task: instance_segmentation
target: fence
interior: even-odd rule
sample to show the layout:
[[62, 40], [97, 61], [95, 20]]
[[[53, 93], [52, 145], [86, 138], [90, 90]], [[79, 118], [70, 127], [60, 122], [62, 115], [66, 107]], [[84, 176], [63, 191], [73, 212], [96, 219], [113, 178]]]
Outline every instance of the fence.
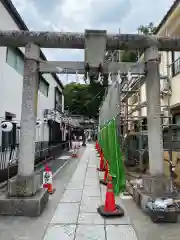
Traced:
[[[6, 147], [4, 147], [0, 146], [0, 182], [7, 180], [8, 176], [11, 177], [17, 174], [18, 163], [19, 155], [19, 144], [15, 144], [17, 145], [13, 145]], [[62, 152], [68, 149], [69, 147], [69, 142], [65, 141], [67, 142], [55, 143], [53, 145], [49, 145], [42, 143], [44, 142], [37, 142], [35, 148], [35, 165], [36, 165], [41, 162], [50, 158], [54, 159], [62, 154]]]
[[117, 195], [124, 190], [125, 184], [125, 175], [123, 166], [122, 151], [121, 153], [120, 142], [118, 137], [116, 120], [114, 117], [107, 125], [102, 128], [99, 134], [98, 140], [102, 150], [103, 151], [105, 160], [107, 160], [109, 165], [109, 171], [113, 178], [113, 185], [115, 194]]

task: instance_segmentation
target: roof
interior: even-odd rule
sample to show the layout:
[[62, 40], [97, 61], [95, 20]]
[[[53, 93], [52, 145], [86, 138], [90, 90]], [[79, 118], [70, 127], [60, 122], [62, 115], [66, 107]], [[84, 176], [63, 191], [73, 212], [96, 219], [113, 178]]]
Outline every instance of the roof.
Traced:
[[180, 0], [175, 0], [173, 4], [168, 11], [160, 23], [157, 27], [157, 28], [154, 34], [157, 34], [165, 23], [170, 16], [176, 8], [180, 2]]
[[[29, 30], [27, 26], [20, 15], [17, 10], [13, 4], [11, 0], [0, 0], [3, 5], [6, 9], [16, 24], [20, 30], [26, 31], [30, 31]], [[52, 77], [56, 80], [57, 84], [63, 89], [64, 89], [64, 87], [62, 83], [58, 77], [55, 73], [51, 73]], [[42, 60], [46, 61], [47, 59], [42, 51], [40, 51], [40, 56], [42, 59]]]

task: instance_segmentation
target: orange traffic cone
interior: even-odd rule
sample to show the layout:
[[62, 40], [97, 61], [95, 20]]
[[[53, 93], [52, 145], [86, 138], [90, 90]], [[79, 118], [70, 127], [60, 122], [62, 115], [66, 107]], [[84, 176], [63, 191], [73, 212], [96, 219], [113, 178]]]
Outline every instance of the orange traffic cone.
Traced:
[[115, 198], [113, 190], [112, 180], [112, 176], [109, 176], [108, 179], [107, 190], [106, 194], [105, 205], [101, 205], [97, 210], [100, 215], [104, 217], [120, 217], [124, 216], [124, 211], [120, 206], [115, 204]]
[[49, 185], [48, 183], [48, 192], [49, 194], [53, 194], [54, 193], [56, 189], [54, 188], [53, 187], [51, 182]]
[[106, 162], [104, 175], [104, 179], [100, 179], [100, 181], [99, 182], [104, 185], [107, 185], [107, 181], [109, 169], [108, 162], [107, 160]]
[[100, 167], [96, 169], [98, 170], [96, 171], [105, 171], [104, 162], [104, 158], [102, 150], [101, 149], [100, 156]]

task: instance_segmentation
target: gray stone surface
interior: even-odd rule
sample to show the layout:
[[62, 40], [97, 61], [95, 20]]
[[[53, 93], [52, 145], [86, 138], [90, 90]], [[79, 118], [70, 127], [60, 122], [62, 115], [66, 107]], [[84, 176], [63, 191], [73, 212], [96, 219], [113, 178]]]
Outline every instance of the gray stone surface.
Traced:
[[97, 208], [102, 204], [102, 202], [100, 198], [101, 197], [93, 197], [83, 196], [80, 208], [81, 213], [82, 212], [97, 212]]
[[147, 194], [153, 194], [155, 196], [164, 196], [162, 195], [166, 194], [172, 193], [172, 180], [169, 178], [165, 176], [152, 176], [144, 175], [142, 179], [143, 179], [143, 183], [144, 189]]
[[109, 240], [113, 239], [114, 240], [120, 240], [120, 239], [124, 240], [128, 239], [126, 240], [138, 240], [138, 239], [136, 235], [135, 231], [132, 226], [126, 225], [109, 225], [107, 226], [106, 227], [107, 239]]
[[8, 198], [8, 197], [4, 195], [0, 195], [0, 215], [22, 216], [24, 216], [35, 217], [40, 215], [46, 206], [49, 198], [49, 194], [48, 194], [47, 190], [41, 189], [39, 189], [35, 196], [28, 197], [22, 198], [18, 197], [12, 197]]
[[100, 197], [100, 187], [98, 186], [99, 187], [91, 186], [85, 186], [83, 191], [83, 195], [85, 195], [91, 197]]
[[39, 81], [38, 63], [37, 60], [40, 56], [40, 48], [38, 45], [31, 43], [26, 44], [25, 51], [24, 67], [23, 86], [22, 94], [21, 117], [20, 139], [19, 150], [18, 171], [18, 175], [24, 176], [28, 176], [34, 173], [35, 146], [36, 134], [36, 128], [37, 106]]
[[[85, 35], [82, 33], [72, 33], [56, 32], [58, 33], [52, 32], [38, 32], [14, 30], [9, 30], [7, 31], [0, 31], [0, 46], [6, 46], [23, 47], [30, 42], [34, 42], [43, 48], [57, 48], [84, 49], [85, 45]], [[132, 49], [134, 50], [139, 49], [143, 50], [147, 48], [152, 45], [158, 46], [160, 51], [179, 51], [180, 45], [180, 41], [178, 37], [174, 38], [141, 35], [137, 34], [121, 34], [117, 33], [115, 34], [108, 34], [107, 37], [107, 47], [106, 45], [107, 50], [124, 50], [124, 46], [125, 47], [130, 50]]]
[[97, 211], [95, 212], [80, 212], [78, 220], [78, 224], [82, 224], [97, 225], [104, 225], [104, 218], [101, 217], [97, 212]]
[[29, 176], [19, 176], [12, 178], [9, 180], [8, 191], [8, 195], [14, 197], [19, 197], [17, 196], [24, 197], [29, 197], [35, 195], [37, 190], [40, 188], [41, 178], [40, 174], [33, 174]]
[[76, 188], [76, 190], [81, 189], [79, 190], [83, 189], [84, 182], [72, 182], [72, 181], [68, 184], [67, 189], [71, 190], [75, 190]]
[[[106, 240], [105, 235], [104, 226], [102, 225], [81, 225], [77, 226], [77, 227], [75, 240]], [[113, 240], [115, 240], [114, 238]]]
[[73, 203], [78, 203], [78, 202], [80, 203], [82, 195], [82, 190], [69, 190], [64, 193], [62, 198], [60, 202]]
[[53, 225], [49, 227], [47, 232], [44, 238], [44, 240], [74, 240], [75, 231], [76, 227], [76, 225]]
[[60, 203], [55, 212], [53, 218], [51, 222], [53, 224], [70, 224], [75, 224], [77, 222], [78, 216], [79, 211], [80, 203]]
[[162, 121], [160, 113], [161, 112], [160, 87], [159, 61], [159, 55], [158, 48], [154, 47], [149, 47], [151, 48], [147, 48], [144, 54], [146, 61], [146, 73], [147, 71], [146, 78], [146, 87], [147, 109], [147, 116], [148, 122], [147, 120], [148, 130], [148, 140], [149, 162], [149, 170], [150, 174], [154, 176], [159, 175], [163, 175], [164, 173], [164, 167], [163, 146], [162, 125]]

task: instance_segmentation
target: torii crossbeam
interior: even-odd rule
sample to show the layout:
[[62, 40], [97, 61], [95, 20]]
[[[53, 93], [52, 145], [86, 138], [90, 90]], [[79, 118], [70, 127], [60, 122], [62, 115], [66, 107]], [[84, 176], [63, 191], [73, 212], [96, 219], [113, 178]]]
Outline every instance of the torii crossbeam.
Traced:
[[[57, 48], [78, 49], [85, 49], [85, 34], [81, 33], [59, 32], [46, 32], [40, 31], [42, 32], [32, 31], [14, 31], [10, 30], [8, 31], [0, 31], [0, 46], [8, 46], [23, 47], [30, 43], [34, 43], [38, 45], [43, 48]], [[147, 48], [152, 46], [156, 46], [160, 51], [180, 51], [180, 37], [164, 37], [150, 36], [135, 34], [107, 34], [106, 39], [106, 50], [116, 50], [127, 49], [132, 50], [139, 49], [143, 50]], [[98, 31], [94, 30], [90, 30], [95, 33], [94, 34], [98, 35]]]

